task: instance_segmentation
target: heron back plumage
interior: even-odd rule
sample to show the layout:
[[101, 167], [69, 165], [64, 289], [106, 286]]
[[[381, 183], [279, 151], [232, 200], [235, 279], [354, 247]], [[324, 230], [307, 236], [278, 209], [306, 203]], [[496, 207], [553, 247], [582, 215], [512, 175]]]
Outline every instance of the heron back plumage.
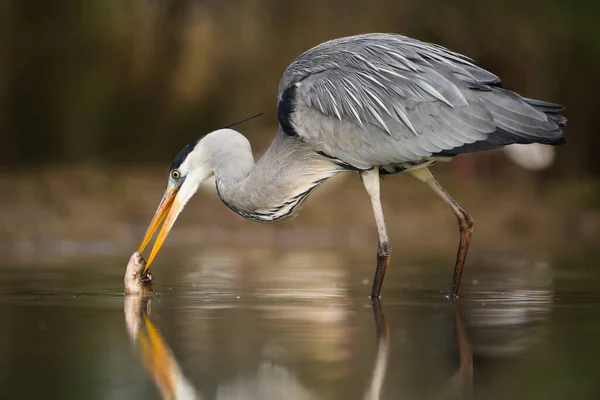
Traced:
[[298, 57], [285, 71], [279, 86], [279, 121], [284, 133], [297, 136], [317, 151], [354, 169], [367, 169], [375, 165], [382, 166], [384, 171], [402, 170], [437, 157], [446, 157], [468, 152], [493, 149], [512, 143], [533, 143], [558, 144], [564, 141], [562, 129], [566, 121], [559, 114], [563, 106], [526, 98], [502, 88], [500, 78], [478, 66], [466, 57], [440, 46], [393, 34], [366, 34], [329, 41], [310, 49]]

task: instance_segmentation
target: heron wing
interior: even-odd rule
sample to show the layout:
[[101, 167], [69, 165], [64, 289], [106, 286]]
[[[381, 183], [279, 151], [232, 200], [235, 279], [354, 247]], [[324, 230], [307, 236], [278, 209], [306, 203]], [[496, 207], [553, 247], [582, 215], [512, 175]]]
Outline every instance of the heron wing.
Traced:
[[559, 111], [554, 104], [526, 99], [500, 87], [500, 78], [477, 66], [467, 58], [437, 45], [425, 43], [399, 35], [383, 34], [369, 34], [345, 38], [323, 43], [299, 56], [287, 69], [280, 83], [278, 113], [281, 127], [288, 135], [296, 135], [320, 152], [356, 168], [368, 168], [373, 165], [388, 165], [420, 162], [430, 157], [455, 155], [460, 153], [495, 148], [511, 143], [551, 143], [561, 138], [560, 120], [549, 117]]

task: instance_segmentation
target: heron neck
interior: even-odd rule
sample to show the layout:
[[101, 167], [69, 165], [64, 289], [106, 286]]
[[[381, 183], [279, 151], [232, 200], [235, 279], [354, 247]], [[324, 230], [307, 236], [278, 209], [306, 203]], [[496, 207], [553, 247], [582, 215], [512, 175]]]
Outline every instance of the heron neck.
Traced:
[[242, 162], [228, 162], [214, 169], [218, 194], [223, 202], [230, 208], [245, 218], [269, 222], [278, 220], [292, 216], [298, 209], [304, 199], [326, 179], [340, 172], [339, 167], [317, 155], [314, 151], [299, 140], [280, 133], [262, 157], [255, 165], [250, 149], [230, 149], [231, 156], [229, 160], [238, 160]]

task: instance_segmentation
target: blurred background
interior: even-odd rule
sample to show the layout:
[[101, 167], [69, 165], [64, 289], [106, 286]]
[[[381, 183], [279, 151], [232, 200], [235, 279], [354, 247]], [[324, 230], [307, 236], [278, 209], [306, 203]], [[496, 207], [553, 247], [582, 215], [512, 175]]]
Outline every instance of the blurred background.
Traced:
[[[124, 318], [122, 278], [129, 255], [136, 249], [164, 191], [169, 165], [181, 148], [201, 135], [262, 111], [266, 115], [235, 127], [249, 138], [258, 159], [277, 133], [277, 87], [284, 69], [302, 52], [328, 39], [368, 32], [394, 32], [439, 44], [466, 55], [502, 78], [505, 86], [525, 96], [566, 105], [567, 144], [557, 147], [511, 148], [456, 158], [431, 168], [442, 185], [475, 218], [475, 231], [463, 279], [462, 320], [443, 299], [455, 259], [458, 231], [454, 214], [427, 186], [404, 174], [385, 177], [382, 187], [383, 206], [394, 252], [383, 290], [391, 347], [381, 346], [367, 294], [373, 274], [377, 236], [370, 201], [356, 173], [334, 177], [309, 198], [297, 219], [272, 225], [245, 221], [222, 204], [208, 183], [183, 211], [153, 267], [156, 289], [151, 317], [170, 362], [164, 362], [210, 398], [232, 398], [254, 387], [283, 388], [289, 398], [353, 398], [375, 385], [378, 369], [390, 359], [383, 387], [387, 398], [430, 398], [456, 370], [474, 373], [474, 398], [598, 398], [597, 362], [600, 325], [598, 252], [600, 245], [600, 134], [596, 126], [600, 103], [600, 1], [539, 0], [76, 0], [36, 1], [0, 0], [0, 344], [0, 393], [8, 398], [158, 398], [150, 365], [147, 373], [133, 352], [139, 320]], [[461, 368], [457, 359], [463, 347], [470, 348], [472, 364]]]
[[[523, 95], [566, 105], [567, 144], [557, 148], [512, 149], [457, 157], [453, 163], [435, 166], [433, 172], [458, 202], [475, 217], [476, 231], [473, 248], [505, 246], [549, 251], [576, 246], [595, 246], [600, 236], [600, 160], [597, 156], [600, 140], [596, 126], [600, 63], [600, 30], [595, 17], [600, 14], [600, 2], [544, 0], [475, 1], [359, 0], [130, 1], [102, 0], [20, 1], [2, 0], [0, 8], [0, 254], [17, 261], [45, 254], [47, 263], [59, 256], [134, 250], [150, 220], [164, 188], [168, 165], [181, 148], [201, 135], [258, 112], [266, 115], [238, 127], [251, 141], [257, 157], [266, 149], [277, 130], [276, 95], [280, 76], [294, 58], [307, 49], [329, 39], [366, 32], [394, 32], [437, 43], [464, 54], [501, 77], [505, 86]], [[287, 232], [291, 244], [329, 246], [365, 245], [372, 250], [377, 240], [368, 199], [357, 176], [347, 174], [327, 184], [307, 201], [301, 216], [285, 226], [266, 226], [243, 221], [221, 204], [211, 189], [197, 196], [182, 215], [167, 244], [182, 241], [281, 244]], [[457, 237], [454, 215], [428, 188], [409, 177], [395, 175], [385, 179], [382, 195], [393, 243], [402, 243], [403, 249], [454, 251]]]

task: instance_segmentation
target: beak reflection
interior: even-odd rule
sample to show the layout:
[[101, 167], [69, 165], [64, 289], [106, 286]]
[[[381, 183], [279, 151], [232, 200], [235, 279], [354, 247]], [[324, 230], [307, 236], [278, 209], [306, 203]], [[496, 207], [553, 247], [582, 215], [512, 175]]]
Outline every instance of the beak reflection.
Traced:
[[124, 305], [125, 319], [128, 336], [141, 352], [141, 358], [146, 368], [153, 378], [164, 399], [195, 399], [199, 398], [196, 394], [195, 389], [183, 374], [173, 354], [158, 330], [148, 317], [151, 299], [140, 296], [126, 296]]

